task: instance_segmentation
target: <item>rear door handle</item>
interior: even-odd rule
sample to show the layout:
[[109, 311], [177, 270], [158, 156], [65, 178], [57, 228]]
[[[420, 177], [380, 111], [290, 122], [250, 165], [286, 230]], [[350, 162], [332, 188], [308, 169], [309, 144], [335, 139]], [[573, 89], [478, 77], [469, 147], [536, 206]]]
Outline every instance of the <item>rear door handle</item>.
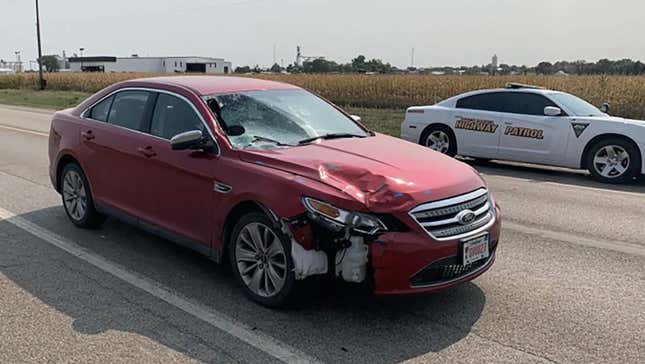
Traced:
[[95, 138], [95, 134], [94, 136], [91, 130], [88, 130], [86, 131], [81, 132], [81, 136], [86, 140], [91, 140]]
[[156, 152], [152, 149], [152, 146], [147, 146], [143, 147], [140, 147], [138, 148], [138, 152], [148, 158], [150, 158], [156, 156]]
[[513, 123], [511, 122], [507, 122], [509, 121], [505, 122], [504, 121], [505, 125], [513, 125]]

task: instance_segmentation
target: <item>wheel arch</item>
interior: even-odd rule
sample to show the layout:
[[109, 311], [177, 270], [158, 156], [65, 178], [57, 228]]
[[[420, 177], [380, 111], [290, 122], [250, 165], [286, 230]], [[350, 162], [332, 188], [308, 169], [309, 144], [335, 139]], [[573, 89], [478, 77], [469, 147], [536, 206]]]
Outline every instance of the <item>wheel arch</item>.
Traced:
[[259, 202], [254, 200], [245, 200], [237, 203], [228, 213], [223, 223], [221, 237], [222, 247], [218, 255], [218, 261], [221, 263], [225, 263], [228, 258], [227, 252], [230, 244], [230, 237], [236, 222], [243, 216], [249, 213], [256, 212], [264, 214], [278, 226], [279, 222], [277, 215], [272, 211]]
[[[605, 133], [594, 136], [591, 140], [590, 139], [587, 143], [584, 148], [580, 158], [580, 168], [584, 169], [587, 167], [586, 164], [587, 156], [593, 146], [604, 139], [615, 138], [623, 139], [634, 146], [638, 152], [637, 157], [641, 159], [642, 152], [639, 147], [637, 143], [631, 138], [623, 134], [611, 133]], [[639, 171], [643, 167], [639, 166]], [[640, 160], [641, 164], [644, 161]]]
[[55, 182], [55, 188], [57, 192], [61, 193], [61, 175], [65, 166], [71, 163], [74, 163], [80, 166], [80, 162], [71, 154], [63, 154], [58, 160], [56, 167]]

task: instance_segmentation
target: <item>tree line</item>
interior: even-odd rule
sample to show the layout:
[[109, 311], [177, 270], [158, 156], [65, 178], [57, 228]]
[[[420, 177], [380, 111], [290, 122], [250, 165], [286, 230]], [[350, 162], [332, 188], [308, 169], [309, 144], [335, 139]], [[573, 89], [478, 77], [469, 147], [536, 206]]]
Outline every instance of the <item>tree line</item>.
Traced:
[[501, 64], [495, 67], [491, 64], [458, 67], [452, 66], [420, 68], [410, 67], [401, 69], [384, 62], [380, 59], [367, 59], [364, 55], [359, 55], [348, 63], [340, 63], [322, 58], [304, 61], [301, 65], [293, 64], [283, 67], [276, 63], [272, 67], [264, 68], [257, 65], [253, 67], [247, 66], [240, 66], [235, 69], [234, 73], [258, 73], [267, 72], [278, 73], [282, 72], [295, 73], [379, 73], [383, 74], [402, 73], [443, 74], [466, 74], [470, 75], [479, 74], [510, 75], [540, 74], [549, 75], [556, 74], [595, 75], [599, 74], [616, 75], [645, 75], [645, 64], [638, 60], [626, 59], [616, 60], [602, 59], [596, 62], [589, 62], [584, 60], [572, 61], [558, 61], [554, 63], [544, 61], [534, 66]]

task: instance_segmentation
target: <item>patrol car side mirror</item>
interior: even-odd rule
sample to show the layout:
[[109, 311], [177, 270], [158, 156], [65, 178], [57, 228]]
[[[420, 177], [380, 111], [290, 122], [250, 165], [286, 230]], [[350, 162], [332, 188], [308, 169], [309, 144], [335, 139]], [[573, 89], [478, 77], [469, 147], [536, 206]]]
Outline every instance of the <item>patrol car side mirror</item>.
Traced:
[[600, 109], [603, 113], [609, 113], [610, 108], [610, 104], [606, 102], [604, 103], [603, 103]]
[[362, 119], [360, 116], [356, 115], [350, 115], [351, 118], [355, 121], [360, 123]]
[[560, 108], [552, 106], [548, 106], [544, 108], [544, 115], [547, 116], [559, 116], [562, 114], [562, 110]]

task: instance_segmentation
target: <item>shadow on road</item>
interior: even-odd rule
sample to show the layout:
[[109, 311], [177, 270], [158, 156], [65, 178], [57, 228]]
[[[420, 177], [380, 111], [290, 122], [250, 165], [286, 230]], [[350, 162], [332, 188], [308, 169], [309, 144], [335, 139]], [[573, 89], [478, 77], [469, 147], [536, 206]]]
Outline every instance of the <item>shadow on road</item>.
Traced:
[[595, 181], [588, 172], [580, 170], [520, 163], [500, 161], [493, 161], [483, 162], [470, 159], [462, 159], [462, 161], [471, 165], [482, 173], [493, 176], [501, 176], [527, 179], [537, 183], [542, 182], [549, 182], [575, 186], [590, 187], [609, 190], [639, 193], [645, 194], [645, 177], [641, 176], [628, 184], [606, 184]]
[[[54, 232], [131, 271], [156, 281], [183, 296], [214, 309], [325, 361], [340, 362], [396, 362], [444, 349], [465, 337], [480, 317], [486, 302], [486, 296], [476, 284], [469, 283], [437, 294], [399, 298], [377, 299], [350, 285], [335, 284], [310, 292], [310, 296], [295, 308], [288, 310], [269, 310], [248, 301], [236, 286], [229, 271], [190, 251], [112, 219], [99, 231], [85, 231], [70, 226], [61, 207], [53, 207], [26, 214], [22, 217]], [[211, 362], [215, 360], [236, 361], [238, 354], [231, 354], [229, 344], [242, 345], [233, 339], [203, 322], [28, 234], [6, 221], [0, 221], [0, 272], [15, 284], [47, 305], [72, 318], [74, 330], [84, 334], [96, 334], [112, 330], [136, 333], [200, 361]]]

